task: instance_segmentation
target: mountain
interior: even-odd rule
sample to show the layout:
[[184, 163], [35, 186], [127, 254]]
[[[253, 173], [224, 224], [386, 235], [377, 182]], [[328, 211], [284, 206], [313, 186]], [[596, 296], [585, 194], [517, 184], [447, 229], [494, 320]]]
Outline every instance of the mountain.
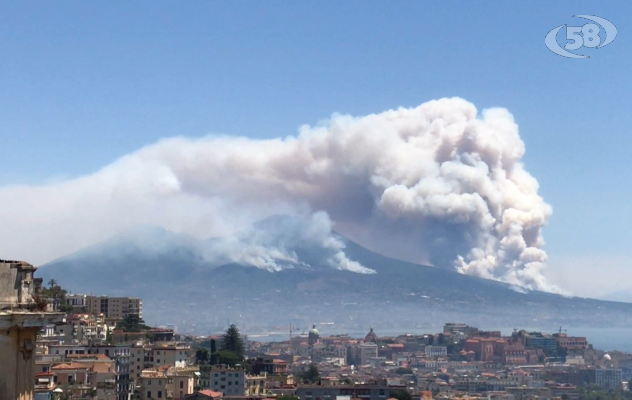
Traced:
[[[607, 327], [632, 325], [632, 304], [563, 296], [519, 288], [503, 283], [461, 274], [451, 270], [409, 263], [380, 255], [334, 233], [336, 241], [343, 242], [346, 257], [377, 273], [365, 274], [331, 268], [331, 241], [309, 242], [287, 233], [286, 217], [276, 217], [254, 225], [252, 229], [237, 235], [239, 239], [218, 238], [202, 240], [154, 227], [144, 227], [127, 232], [41, 267], [37, 274], [45, 279], [55, 278], [61, 285], [75, 293], [143, 297], [145, 319], [151, 324], [175, 324], [183, 331], [205, 334], [222, 329], [228, 322], [237, 323], [251, 331], [261, 331], [292, 323], [304, 326], [313, 322], [333, 322], [338, 330], [377, 328], [416, 328], [454, 321], [461, 321], [486, 327]], [[270, 266], [270, 253], [275, 254], [274, 269]], [[234, 257], [235, 253], [244, 252], [247, 256]]]

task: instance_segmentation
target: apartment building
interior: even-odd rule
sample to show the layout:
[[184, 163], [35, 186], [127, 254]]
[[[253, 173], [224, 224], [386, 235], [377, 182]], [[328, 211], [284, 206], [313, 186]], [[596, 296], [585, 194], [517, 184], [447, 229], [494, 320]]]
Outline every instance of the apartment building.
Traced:
[[82, 295], [76, 295], [70, 300], [82, 304], [81, 308], [86, 310], [88, 313], [95, 314], [103, 313], [107, 318], [118, 319], [123, 319], [130, 315], [135, 315], [142, 319], [142, 299], [138, 298], [126, 297], [92, 296], [84, 296], [83, 303], [75, 298]]
[[182, 399], [187, 395], [193, 393], [198, 379], [197, 377], [199, 373], [197, 367], [188, 367], [182, 368], [168, 367], [170, 368], [149, 369], [141, 372], [137, 385], [137, 389], [140, 394], [141, 400], [168, 399]]
[[246, 392], [246, 375], [244, 370], [240, 368], [206, 367], [201, 370], [201, 376], [200, 383], [202, 388], [224, 393], [225, 396], [244, 396]]

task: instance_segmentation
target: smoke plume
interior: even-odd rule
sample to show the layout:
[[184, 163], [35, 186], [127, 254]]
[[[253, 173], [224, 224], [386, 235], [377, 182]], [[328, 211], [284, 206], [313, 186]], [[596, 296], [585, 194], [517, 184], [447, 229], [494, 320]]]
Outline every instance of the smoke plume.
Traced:
[[[304, 237], [254, 241], [246, 252], [217, 251], [225, 257], [233, 253], [233, 259], [271, 270], [302, 262], [290, 250], [296, 243], [314, 241], [331, 251], [331, 267], [363, 273], [374, 272], [347, 258], [341, 241], [332, 232], [332, 228], [377, 252], [420, 263], [430, 263], [441, 268], [455, 268], [462, 273], [499, 280], [531, 289], [556, 290], [546, 282], [542, 230], [552, 210], [538, 194], [538, 183], [524, 168], [521, 162], [525, 149], [512, 115], [504, 109], [490, 109], [478, 114], [474, 105], [458, 98], [431, 101], [414, 108], [402, 108], [362, 117], [336, 115], [316, 126], [302, 126], [296, 136], [264, 140], [225, 136], [212, 136], [196, 139], [180, 137], [166, 139], [130, 154], [89, 176], [37, 186], [14, 185], [0, 188], [0, 254], [42, 262], [71, 252], [135, 225], [148, 223], [200, 237], [231, 235], [260, 219], [277, 214], [302, 215]], [[222, 249], [239, 246], [240, 240], [222, 244]]]

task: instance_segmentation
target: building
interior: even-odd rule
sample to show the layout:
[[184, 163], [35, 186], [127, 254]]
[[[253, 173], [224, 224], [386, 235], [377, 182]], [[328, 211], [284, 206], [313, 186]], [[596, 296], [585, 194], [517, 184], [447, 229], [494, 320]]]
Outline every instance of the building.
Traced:
[[184, 397], [184, 400], [217, 400], [221, 399], [223, 394], [220, 392], [214, 392], [210, 390], [200, 390], [188, 395]]
[[568, 350], [583, 350], [588, 348], [588, 342], [586, 337], [570, 337], [565, 334], [560, 334], [556, 335], [558, 345]]
[[64, 314], [46, 312], [47, 302], [40, 299], [36, 290], [36, 285], [33, 275], [36, 270], [31, 264], [21, 261], [0, 260], [0, 392], [5, 399], [28, 400], [33, 399], [35, 367], [35, 360], [34, 353], [37, 336], [41, 329], [46, 326], [62, 320]]
[[371, 359], [378, 357], [378, 348], [377, 344], [370, 342], [365, 342], [354, 345], [348, 347], [348, 355], [347, 360], [348, 364], [353, 365], [368, 365]]
[[308, 345], [312, 346], [316, 344], [318, 342], [320, 335], [318, 330], [317, 330], [315, 325], [313, 325], [308, 334]]
[[199, 373], [197, 367], [186, 367], [182, 368], [168, 367], [161, 367], [163, 368], [143, 370], [141, 373], [138, 381], [137, 390], [140, 394], [140, 400], [169, 399], [182, 399], [186, 396], [193, 393], [197, 382]]
[[402, 387], [392, 387], [385, 384], [381, 385], [351, 385], [329, 386], [310, 385], [300, 386], [296, 389], [296, 395], [301, 400], [335, 399], [340, 397], [345, 398], [369, 400], [385, 400], [390, 398], [393, 391], [405, 389]]
[[265, 396], [266, 392], [266, 383], [267, 377], [265, 373], [259, 375], [247, 375], [245, 379], [246, 386], [245, 391], [245, 395], [249, 397], [256, 396]]
[[244, 396], [246, 392], [246, 375], [244, 369], [240, 368], [211, 367], [202, 369], [201, 372], [200, 384], [203, 389], [209, 389], [216, 392], [221, 392], [226, 396]]
[[88, 354], [102, 354], [115, 361], [116, 386], [117, 400], [128, 400], [130, 397], [130, 393], [133, 389], [130, 377], [130, 363], [131, 353], [129, 345], [97, 345], [88, 347]]
[[609, 368], [587, 368], [580, 370], [580, 383], [597, 385], [607, 390], [620, 390], [622, 387], [622, 373], [621, 369]]
[[447, 347], [445, 346], [435, 346], [429, 345], [431, 346], [425, 346], [424, 350], [426, 357], [443, 357], [447, 356]]
[[138, 298], [124, 297], [92, 296], [85, 296], [85, 306], [88, 313], [95, 314], [103, 313], [107, 318], [120, 319], [124, 319], [131, 315], [142, 318], [143, 313], [142, 299]]
[[264, 373], [270, 376], [288, 375], [288, 366], [286, 361], [278, 359], [272, 359], [259, 357], [252, 361], [251, 362], [253, 375], [260, 375]]
[[374, 332], [373, 328], [370, 328], [370, 332], [365, 336], [364, 342], [368, 342], [377, 343], [378, 337], [376, 333]]

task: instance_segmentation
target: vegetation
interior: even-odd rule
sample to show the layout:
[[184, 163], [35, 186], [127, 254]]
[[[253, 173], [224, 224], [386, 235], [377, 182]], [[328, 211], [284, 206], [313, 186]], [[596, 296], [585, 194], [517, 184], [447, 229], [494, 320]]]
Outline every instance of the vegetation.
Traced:
[[230, 352], [235, 354], [238, 358], [243, 359], [244, 353], [245, 353], [243, 341], [239, 333], [239, 330], [236, 325], [232, 324], [227, 330], [222, 340], [222, 344], [220, 352]]
[[[48, 283], [48, 287], [43, 287], [39, 296], [44, 299], [53, 299], [55, 303], [59, 305], [58, 307], [59, 311], [66, 312], [72, 311], [73, 307], [66, 304], [66, 295], [69, 293], [59, 285], [55, 279], [51, 279]], [[39, 301], [35, 298], [36, 302]]]
[[413, 373], [412, 369], [408, 368], [400, 367], [395, 370], [395, 373], [400, 375], [413, 374]]
[[196, 363], [199, 364], [204, 364], [208, 363], [209, 359], [209, 353], [208, 349], [202, 347], [202, 348], [197, 349], [195, 357], [196, 359]]
[[117, 323], [116, 329], [125, 332], [139, 332], [152, 329], [150, 326], [146, 325], [143, 319], [136, 315], [129, 315], [122, 321]]
[[283, 395], [285, 396], [278, 397], [277, 400], [299, 400], [299, 398], [295, 396], [291, 395]]
[[305, 383], [310, 384], [314, 384], [320, 381], [321, 377], [319, 372], [315, 364], [310, 364], [310, 365], [306, 371], [300, 375], [301, 380]]
[[396, 399], [399, 400], [412, 400], [412, 396], [408, 391], [404, 390], [399, 390], [391, 392], [391, 397]]
[[632, 392], [617, 390], [619, 391], [611, 390], [607, 391], [596, 385], [592, 384], [584, 388], [578, 388], [578, 395], [580, 400], [628, 400], [632, 399]]

